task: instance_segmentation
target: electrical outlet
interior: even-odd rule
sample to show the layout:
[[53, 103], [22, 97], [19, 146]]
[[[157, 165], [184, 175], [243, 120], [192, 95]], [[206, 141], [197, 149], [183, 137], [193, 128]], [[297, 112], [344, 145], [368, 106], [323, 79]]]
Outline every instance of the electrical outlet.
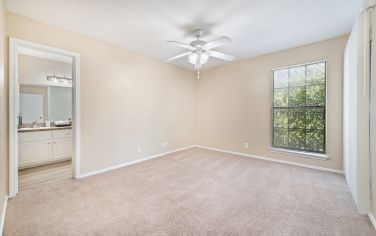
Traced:
[[165, 142], [162, 142], [161, 145], [162, 148], [165, 147]]
[[249, 145], [247, 142], [245, 143], [244, 144], [244, 148], [248, 149]]
[[137, 152], [140, 153], [142, 152], [142, 150], [141, 146], [138, 146], [137, 148]]
[[169, 142], [165, 141], [165, 147], [168, 147], [168, 143]]

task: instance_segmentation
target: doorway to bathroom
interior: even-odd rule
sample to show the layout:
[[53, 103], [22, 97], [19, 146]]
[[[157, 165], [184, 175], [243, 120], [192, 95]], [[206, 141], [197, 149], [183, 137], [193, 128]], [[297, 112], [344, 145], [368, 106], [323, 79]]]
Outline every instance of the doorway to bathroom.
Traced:
[[10, 37], [9, 45], [9, 149], [10, 158], [9, 163], [9, 187], [10, 197], [15, 196], [19, 190], [30, 188], [45, 184], [52, 184], [72, 178], [79, 178], [80, 130], [79, 107], [79, 55], [76, 53], [26, 41]]

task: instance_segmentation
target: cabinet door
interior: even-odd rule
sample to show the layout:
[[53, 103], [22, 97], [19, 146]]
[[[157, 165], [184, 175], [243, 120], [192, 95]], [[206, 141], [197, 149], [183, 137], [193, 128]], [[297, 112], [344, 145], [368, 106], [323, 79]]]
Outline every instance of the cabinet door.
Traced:
[[71, 158], [73, 151], [73, 146], [72, 139], [60, 139], [58, 140], [54, 140], [53, 143], [53, 159], [60, 159]]
[[47, 142], [39, 142], [23, 143], [19, 145], [19, 167], [24, 167], [48, 161], [51, 155], [51, 145], [49, 141]]

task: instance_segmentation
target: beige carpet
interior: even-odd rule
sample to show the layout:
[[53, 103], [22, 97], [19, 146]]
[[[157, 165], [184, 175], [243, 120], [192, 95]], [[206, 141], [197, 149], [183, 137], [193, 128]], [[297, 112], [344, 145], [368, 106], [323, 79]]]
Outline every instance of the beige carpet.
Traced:
[[47, 185], [25, 190], [19, 193], [17, 197], [9, 201], [5, 225], [5, 235], [360, 235], [364, 236], [376, 234], [368, 218], [357, 214], [348, 188], [342, 175], [335, 174], [205, 150], [194, 148], [188, 150], [116, 170], [77, 181], [69, 180], [59, 184]]

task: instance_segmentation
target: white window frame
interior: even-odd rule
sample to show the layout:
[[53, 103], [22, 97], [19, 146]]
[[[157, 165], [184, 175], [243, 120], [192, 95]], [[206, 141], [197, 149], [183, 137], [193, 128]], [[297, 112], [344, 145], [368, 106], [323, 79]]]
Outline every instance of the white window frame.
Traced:
[[[272, 69], [270, 79], [271, 77], [271, 89], [270, 110], [271, 108], [270, 117], [270, 146], [268, 149], [269, 151], [274, 152], [291, 155], [301, 157], [316, 159], [323, 160], [329, 160], [330, 158], [328, 155], [328, 134], [327, 136], [328, 128], [328, 87], [328, 60], [320, 60], [318, 61], [313, 61], [299, 64], [295, 64], [282, 67], [277, 67]], [[321, 63], [325, 63], [325, 135], [325, 143], [324, 141], [325, 149], [325, 153], [319, 153], [301, 150], [290, 149], [286, 148], [276, 147], [273, 146], [274, 132], [273, 133], [274, 123], [274, 71], [279, 70], [292, 68], [294, 67], [305, 66], [313, 64], [318, 64]]]

